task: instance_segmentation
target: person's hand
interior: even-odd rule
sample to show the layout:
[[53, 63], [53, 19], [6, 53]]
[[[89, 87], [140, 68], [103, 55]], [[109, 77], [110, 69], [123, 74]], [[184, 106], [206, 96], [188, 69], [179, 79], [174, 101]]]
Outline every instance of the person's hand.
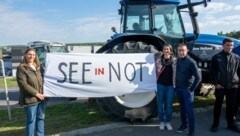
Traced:
[[188, 92], [191, 94], [194, 92], [189, 90]]
[[237, 84], [232, 87], [233, 88], [239, 88], [239, 86]]
[[38, 93], [37, 92], [36, 97], [42, 101], [44, 100], [44, 95], [40, 93]]
[[216, 87], [214, 88], [219, 89], [223, 89], [224, 87], [219, 84], [218, 84], [214, 86]]

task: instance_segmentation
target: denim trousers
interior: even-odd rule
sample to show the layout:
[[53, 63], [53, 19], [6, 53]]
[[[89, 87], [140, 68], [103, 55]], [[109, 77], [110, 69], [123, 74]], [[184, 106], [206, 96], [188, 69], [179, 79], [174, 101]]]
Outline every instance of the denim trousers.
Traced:
[[175, 90], [177, 95], [180, 106], [180, 113], [182, 125], [187, 126], [188, 123], [189, 127], [189, 131], [194, 131], [195, 127], [195, 120], [193, 108], [194, 94], [194, 92], [189, 92], [189, 90], [188, 89], [184, 89], [176, 88]]
[[27, 106], [24, 107], [26, 116], [26, 132], [27, 136], [34, 136], [35, 128], [36, 125], [36, 132], [37, 136], [44, 136], [44, 123], [45, 113], [45, 109], [46, 105], [45, 102], [39, 102], [41, 103], [37, 103], [33, 105]]
[[170, 122], [172, 117], [172, 105], [174, 94], [174, 90], [173, 86], [168, 86], [160, 84], [157, 84], [157, 89], [158, 105], [158, 111], [159, 121], [162, 122]]

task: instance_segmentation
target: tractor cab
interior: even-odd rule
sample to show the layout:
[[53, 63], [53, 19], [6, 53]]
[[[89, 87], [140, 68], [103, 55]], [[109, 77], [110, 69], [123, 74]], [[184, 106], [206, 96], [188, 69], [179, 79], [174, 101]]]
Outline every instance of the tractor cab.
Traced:
[[[121, 7], [119, 10], [119, 14], [121, 15], [121, 19], [120, 32], [115, 34], [112, 38], [116, 38], [122, 35], [142, 34], [149, 34], [157, 36], [161, 38], [165, 42], [167, 42], [175, 46], [180, 42], [187, 42], [195, 39], [198, 37], [199, 31], [198, 25], [196, 17], [197, 17], [198, 13], [194, 11], [194, 6], [201, 5], [199, 4], [204, 4], [204, 6], [207, 6], [207, 1], [211, 0], [205, 0], [198, 2], [191, 3], [191, 0], [187, 0], [187, 4], [180, 5], [180, 0], [120, 0]], [[181, 12], [189, 13], [190, 18], [192, 22], [192, 26], [194, 31], [193, 36], [189, 37], [186, 36], [183, 21], [181, 16]], [[114, 27], [114, 32], [116, 32]]]
[[122, 7], [119, 12], [122, 16], [121, 24], [123, 24], [122, 27], [123, 33], [146, 33], [160, 35], [165, 35], [165, 36], [181, 38], [183, 37], [183, 33], [184, 31], [182, 26], [181, 23], [179, 15], [177, 11], [177, 6], [180, 2], [172, 3], [153, 3], [149, 1], [147, 2], [141, 2], [143, 3], [135, 2], [130, 2], [126, 3], [122, 2]]

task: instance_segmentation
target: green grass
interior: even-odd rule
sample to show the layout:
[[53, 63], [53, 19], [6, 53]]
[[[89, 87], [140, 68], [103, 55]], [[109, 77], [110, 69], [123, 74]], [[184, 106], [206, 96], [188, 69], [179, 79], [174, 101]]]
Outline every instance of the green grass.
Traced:
[[[209, 106], [213, 106], [215, 101], [215, 97], [214, 95], [211, 95], [207, 96], [195, 96], [194, 103], [194, 108], [204, 108]], [[179, 105], [177, 97], [175, 97], [173, 101], [173, 110], [174, 112], [179, 111]]]
[[[7, 87], [18, 87], [17, 83], [16, 78], [10, 77], [5, 79], [7, 80]], [[0, 88], [4, 88], [4, 82], [2, 76], [0, 79]]]
[[[109, 117], [96, 105], [92, 106], [88, 106], [84, 104], [80, 103], [73, 103], [67, 102], [69, 103], [55, 105], [47, 106], [46, 112], [45, 125], [45, 131], [46, 135], [60, 133], [58, 132], [70, 131], [76, 129], [84, 128], [97, 125], [104, 124], [111, 122], [113, 122], [110, 117]], [[12, 115], [13, 121], [11, 122], [8, 121], [8, 115], [6, 110], [0, 110], [0, 135], [17, 136], [21, 135], [25, 135], [25, 114], [23, 108], [16, 108], [12, 110]], [[213, 106], [215, 99], [213, 95], [207, 96], [195, 96], [194, 107], [196, 108], [201, 107], [203, 108], [209, 106]], [[16, 78], [7, 78], [7, 83], [8, 87], [17, 87]], [[176, 98], [174, 99], [173, 110], [175, 111], [179, 111], [179, 104]], [[0, 88], [3, 88], [3, 81], [4, 80], [0, 79]]]
[[[82, 128], [113, 122], [113, 120], [104, 113], [97, 105], [89, 106], [86, 105], [81, 103], [73, 103], [67, 102], [69, 103], [55, 105], [47, 106], [46, 112], [45, 125], [45, 129], [46, 135], [59, 133], [60, 132], [69, 131]], [[15, 108], [17, 109], [12, 109], [12, 117], [14, 121], [10, 122], [8, 122], [8, 115], [6, 110], [0, 110], [0, 134], [3, 135], [25, 135], [25, 114], [23, 108]], [[204, 107], [213, 105], [214, 101], [215, 100], [213, 95], [209, 95], [211, 96], [196, 96], [194, 104], [194, 108], [201, 107], [205, 108]], [[175, 98], [174, 106], [173, 104], [174, 111], [178, 111], [179, 109], [179, 105], [176, 99]]]
[[[46, 110], [45, 127], [45, 131], [46, 135], [59, 133], [60, 132], [68, 131], [76, 129], [83, 128], [107, 123], [112, 122], [110, 118], [105, 115], [98, 106], [94, 105], [95, 106], [88, 106], [84, 104], [80, 103], [68, 103], [64, 104], [61, 104], [48, 106]], [[13, 136], [20, 135], [25, 135], [25, 115], [24, 110], [23, 108], [19, 108], [17, 109], [13, 109], [12, 111], [12, 115], [13, 121], [11, 122], [8, 121], [8, 115], [6, 110], [0, 110], [0, 134], [3, 135]]]
[[215, 101], [215, 96], [214, 95], [211, 95], [207, 96], [196, 96], [195, 98], [194, 107], [197, 108], [201, 108], [199, 107], [204, 108], [208, 106], [213, 106]]

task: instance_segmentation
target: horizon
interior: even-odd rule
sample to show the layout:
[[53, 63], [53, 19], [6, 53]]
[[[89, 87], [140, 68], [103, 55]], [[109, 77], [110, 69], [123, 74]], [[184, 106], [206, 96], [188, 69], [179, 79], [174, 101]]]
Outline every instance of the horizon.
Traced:
[[[0, 46], [15, 45], [24, 45], [32, 41], [42, 40], [63, 42], [64, 43], [85, 43], [106, 42], [114, 34], [111, 30], [112, 25], [116, 27], [119, 32], [120, 26], [120, 17], [117, 11], [120, 7], [119, 0], [104, 0], [100, 2], [96, 0], [87, 1], [89, 0], [74, 0], [70, 1], [64, 0], [53, 0], [49, 1], [45, 0], [2, 0], [0, 3]], [[197, 18], [199, 22], [200, 33], [205, 34], [216, 34], [219, 32], [227, 33], [236, 30], [236, 31], [240, 30], [239, 23], [240, 0], [225, 1], [223, 0], [212, 0], [205, 9], [203, 5], [197, 6], [195, 9], [199, 14]], [[183, 17], [185, 21], [184, 24], [188, 33], [192, 33], [192, 27], [190, 19], [186, 19]], [[194, 2], [202, 0], [191, 0]]]

